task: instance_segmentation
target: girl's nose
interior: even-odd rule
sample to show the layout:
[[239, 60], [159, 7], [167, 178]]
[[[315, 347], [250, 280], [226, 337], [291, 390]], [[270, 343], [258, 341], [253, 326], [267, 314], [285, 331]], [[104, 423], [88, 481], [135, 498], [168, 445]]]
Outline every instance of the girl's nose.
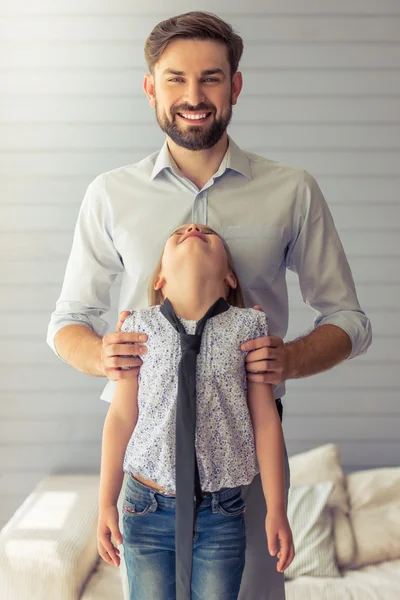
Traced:
[[193, 230], [198, 230], [196, 231], [200, 232], [200, 229], [198, 225], [194, 223], [193, 223], [189, 225], [186, 230], [187, 233], [191, 232]]

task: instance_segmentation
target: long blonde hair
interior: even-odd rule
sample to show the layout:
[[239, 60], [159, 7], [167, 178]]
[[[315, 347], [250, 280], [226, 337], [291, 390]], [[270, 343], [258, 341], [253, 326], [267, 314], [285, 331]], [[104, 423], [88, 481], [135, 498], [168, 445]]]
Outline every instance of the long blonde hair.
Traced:
[[[226, 299], [229, 304], [240, 308], [245, 308], [243, 294], [239, 279], [235, 270], [231, 253], [225, 240], [216, 232], [208, 226], [206, 227], [214, 232], [222, 241], [228, 260], [228, 268], [235, 276], [237, 283], [237, 287], [233, 288], [229, 286], [229, 291]], [[154, 290], [154, 284], [161, 271], [162, 265], [163, 251], [155, 269], [149, 280], [148, 289], [148, 296], [149, 306], [154, 306], [164, 304], [164, 298], [162, 293], [162, 289], [158, 290]]]

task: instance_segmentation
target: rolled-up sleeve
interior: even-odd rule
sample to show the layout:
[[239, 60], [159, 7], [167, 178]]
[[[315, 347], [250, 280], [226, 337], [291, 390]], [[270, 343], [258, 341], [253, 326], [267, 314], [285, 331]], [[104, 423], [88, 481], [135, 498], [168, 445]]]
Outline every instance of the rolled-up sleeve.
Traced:
[[110, 309], [110, 289], [118, 274], [123, 271], [123, 262], [113, 243], [110, 209], [107, 202], [106, 191], [103, 179], [103, 175], [99, 175], [94, 181], [89, 184], [80, 208], [74, 232], [71, 251], [68, 259], [60, 296], [57, 301], [48, 326], [46, 341], [58, 357], [63, 358], [57, 353], [54, 343], [54, 338], [58, 330], [68, 325], [75, 324], [85, 325], [101, 336], [105, 335], [109, 325], [101, 316]]
[[352, 351], [347, 360], [366, 353], [372, 339], [372, 334], [370, 321], [360, 306], [357, 296], [352, 273], [330, 211], [318, 183], [310, 173], [303, 171], [303, 176], [299, 185], [292, 227], [292, 239], [288, 247], [286, 258], [286, 265], [292, 271], [298, 274], [301, 292], [304, 302], [318, 312], [314, 320], [314, 328], [327, 323], [341, 327], [349, 336], [352, 344]]

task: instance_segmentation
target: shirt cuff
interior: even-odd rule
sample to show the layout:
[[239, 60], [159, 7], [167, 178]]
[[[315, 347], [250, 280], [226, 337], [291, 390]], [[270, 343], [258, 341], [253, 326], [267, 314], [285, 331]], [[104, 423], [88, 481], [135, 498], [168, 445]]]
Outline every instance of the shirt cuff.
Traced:
[[346, 332], [350, 338], [352, 345], [352, 349], [350, 354], [346, 360], [349, 360], [358, 356], [365, 354], [372, 341], [371, 323], [367, 316], [362, 312], [346, 311], [340, 311], [324, 317], [320, 320], [317, 319], [316, 327], [326, 324], [336, 325]]
[[85, 326], [95, 332], [102, 338], [107, 331], [109, 326], [107, 322], [100, 318], [92, 315], [85, 315], [79, 314], [69, 315], [65, 315], [58, 317], [53, 315], [48, 327], [46, 341], [55, 354], [59, 358], [64, 362], [66, 362], [57, 351], [54, 343], [54, 339], [57, 332], [64, 327], [70, 325], [75, 325], [77, 324]]

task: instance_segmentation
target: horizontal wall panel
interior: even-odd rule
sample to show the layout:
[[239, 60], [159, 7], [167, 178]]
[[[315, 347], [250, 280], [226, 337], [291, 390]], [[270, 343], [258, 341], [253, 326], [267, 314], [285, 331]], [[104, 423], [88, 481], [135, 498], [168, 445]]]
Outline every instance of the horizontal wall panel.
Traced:
[[[343, 388], [339, 390], [314, 390], [300, 391], [292, 386], [293, 382], [289, 382], [289, 387], [283, 401], [284, 407], [284, 417], [302, 417], [309, 415], [319, 416], [325, 418], [330, 415], [341, 416], [344, 420], [348, 415], [357, 416], [363, 415], [398, 416], [398, 392], [387, 390], [347, 390]], [[73, 394], [64, 391], [48, 392], [1, 392], [0, 411], [1, 419], [20, 420], [31, 419], [44, 421], [71, 416], [80, 417], [92, 416], [104, 419], [110, 404], [103, 401], [99, 401], [99, 397], [88, 390], [78, 390]]]
[[[373, 16], [375, 17], [346, 15], [342, 16], [286, 15], [277, 16], [273, 15], [252, 15], [247, 13], [231, 17], [230, 22], [235, 29], [239, 30], [242, 38], [255, 41], [304, 42], [315, 41], [338, 42], [400, 42], [399, 16]], [[155, 25], [161, 20], [172, 16], [170, 7], [167, 14], [151, 15], [138, 13], [134, 16], [116, 14], [104, 16], [91, 15], [73, 16], [44, 16], [28, 17], [24, 15], [4, 17], [3, 41], [90, 41], [145, 40]], [[228, 18], [223, 14], [219, 13], [222, 18]], [[246, 11], [250, 10], [246, 5]], [[33, 18], [35, 22], [32, 27]]]
[[[1, 420], [24, 420], [29, 419], [33, 421], [40, 419], [41, 422], [57, 419], [64, 419], [64, 417], [73, 417], [77, 419], [85, 418], [90, 416], [96, 419], [105, 418], [109, 405], [107, 402], [98, 402], [98, 396], [87, 390], [81, 392], [78, 390], [73, 394], [61, 390], [56, 392], [5, 393], [1, 392], [0, 411]], [[101, 382], [106, 383], [105, 377]]]
[[[7, 250], [11, 260], [49, 260], [49, 256], [58, 261], [66, 261], [70, 253], [72, 242], [72, 232], [65, 233], [33, 232], [19, 232], [11, 233], [2, 233], [0, 247]], [[398, 239], [398, 232], [394, 231], [368, 232], [368, 244], [366, 244], [366, 234], [362, 232], [354, 232], [344, 231], [340, 236], [346, 252], [347, 256], [367, 256], [384, 257], [389, 256], [396, 257], [400, 255]]]
[[318, 416], [322, 419], [333, 416], [341, 417], [343, 421], [350, 415], [354, 417], [378, 415], [383, 416], [393, 415], [398, 418], [398, 391], [392, 391], [382, 390], [378, 391], [358, 390], [348, 390], [344, 389], [331, 391], [327, 390], [315, 390], [300, 391], [296, 388], [292, 389], [292, 385], [289, 381], [288, 390], [283, 399], [284, 413], [284, 421], [292, 417]]
[[52, 261], [36, 261], [26, 261], [0, 262], [0, 280], [4, 284], [17, 284], [23, 282], [29, 284], [55, 284], [60, 285], [60, 291], [66, 265], [66, 260]]
[[11, 517], [23, 503], [26, 498], [26, 494], [12, 494], [8, 495], [0, 495], [0, 502], [2, 518], [4, 516], [0, 522], [0, 531]]
[[[26, 338], [22, 344], [19, 339], [15, 340], [1, 336], [0, 341], [0, 361], [4, 364], [13, 364], [17, 365], [34, 363], [37, 364], [54, 364], [56, 358], [48, 345], [43, 343], [43, 340], [38, 341]], [[364, 362], [381, 363], [388, 361], [398, 360], [400, 368], [400, 357], [398, 351], [398, 340], [396, 336], [388, 337], [374, 337], [374, 341], [363, 360]]]
[[[9, 284], [50, 284], [61, 285], [65, 270], [67, 258], [64, 260], [53, 261], [49, 260], [20, 261], [0, 262], [0, 279], [2, 285]], [[376, 283], [396, 283], [398, 280], [398, 273], [400, 269], [400, 257], [380, 257], [376, 258], [370, 257], [348, 256], [348, 258], [355, 282]], [[287, 279], [290, 283], [298, 281], [297, 275], [287, 270]], [[122, 281], [122, 275], [118, 275], [116, 279], [117, 284]], [[2, 211], [0, 207], [0, 215]]]
[[336, 202], [351, 203], [356, 203], [360, 206], [361, 210], [369, 203], [386, 202], [400, 202], [399, 181], [399, 176], [386, 177], [384, 178], [378, 176], [372, 177], [362, 177], [355, 174], [351, 175], [330, 176], [325, 174], [313, 172], [328, 202], [329, 206]]
[[[400, 125], [386, 124], [362, 125], [293, 124], [289, 125], [266, 123], [243, 125], [233, 123], [229, 130], [233, 139], [241, 140], [240, 145], [245, 148], [249, 146], [261, 146], [267, 143], [268, 153], [277, 149], [327, 149], [346, 150], [357, 149], [361, 151], [386, 148], [400, 149]], [[75, 125], [59, 124], [50, 128], [45, 124], [21, 124], [0, 124], [4, 147], [9, 151], [42, 151], [55, 150], [59, 151], [76, 150], [110, 151], [125, 149], [132, 151], [137, 139], [146, 140], [149, 155], [155, 147], [163, 145], [165, 137], [158, 128], [140, 124], [130, 125]], [[144, 157], [147, 152], [143, 149]]]
[[[15, 392], [27, 393], [34, 392], [51, 392], [76, 393], [87, 392], [92, 394], [93, 401], [100, 401], [100, 396], [106, 384], [105, 378], [89, 376], [75, 369], [60, 359], [53, 353], [54, 359], [54, 363], [51, 367], [39, 365], [20, 365], [11, 367], [8, 365], [0, 365], [0, 375], [2, 383], [2, 393]], [[49, 347], [49, 353], [53, 352]]]
[[[15, 339], [1, 335], [0, 340], [0, 362], [4, 364], [27, 365], [31, 363], [53, 365], [56, 359], [53, 353], [47, 344], [43, 343], [43, 338], [38, 340], [25, 337], [24, 341], [21, 344], [21, 339]], [[391, 337], [377, 337], [372, 345], [363, 361], [374, 364], [397, 360], [400, 368], [400, 354], [398, 351], [399, 345], [398, 338], [394, 335]]]
[[[233, 122], [251, 123], [260, 124], [260, 115], [264, 115], [264, 120], [273, 123], [391, 123], [400, 121], [400, 103], [398, 97], [382, 97], [377, 93], [374, 98], [361, 95], [353, 97], [320, 97], [308, 94], [304, 98], [298, 94], [276, 98], [272, 95], [252, 96], [252, 90], [247, 88], [239, 99], [233, 110]], [[0, 122], [19, 123], [23, 122], [48, 123], [96, 123], [107, 124], [148, 123], [157, 128], [154, 111], [149, 105], [144, 93], [140, 97], [122, 98], [109, 94], [105, 97], [66, 97], [62, 94], [51, 96], [36, 96], [31, 92], [26, 96], [0, 98]], [[140, 80], [140, 85], [143, 80], [143, 75]]]
[[[0, 205], [7, 205], [58, 206], [65, 204], [79, 208], [86, 190], [91, 180], [87, 175], [75, 176], [59, 176], [56, 180], [43, 174], [40, 178], [35, 175], [11, 178], [7, 174], [0, 182]], [[395, 176], [382, 178], [378, 176], [370, 177], [349, 175], [345, 176], [337, 176], [321, 175], [313, 172], [331, 208], [335, 203], [356, 204], [363, 210], [366, 205], [381, 202], [400, 203], [399, 178]], [[273, 152], [263, 154], [269, 158], [273, 158]], [[303, 164], [299, 163], [298, 168], [304, 168]], [[235, 141], [241, 143], [239, 139], [234, 137]]]
[[[5, 174], [9, 177], [22, 177], [26, 175], [42, 175], [46, 173], [50, 176], [61, 174], [81, 175], [93, 172], [99, 173], [138, 161], [151, 152], [137, 148], [131, 151], [105, 151], [101, 153], [87, 152], [18, 152], [10, 152], [2, 156], [0, 175]], [[379, 175], [399, 175], [400, 151], [395, 150], [362, 152], [352, 151], [335, 152], [327, 150], [323, 152], [303, 150], [293, 151], [276, 150], [274, 159], [296, 166], [300, 165], [312, 173], [318, 172], [331, 175], [342, 175], [356, 174], [360, 176]], [[267, 154], [267, 148], [249, 147], [248, 150], [261, 154]], [[158, 148], [152, 150], [156, 152]]]
[[[8, 285], [6, 295], [2, 286], [0, 286], [1, 301], [0, 305], [2, 311], [7, 310], [26, 310], [28, 301], [30, 310], [49, 311], [54, 310], [56, 301], [60, 295], [61, 287], [53, 285], [20, 285]], [[395, 309], [399, 307], [400, 301], [400, 284], [386, 284], [379, 286], [372, 283], [359, 283], [357, 286], [357, 294], [362, 307], [366, 310], [368, 308]], [[290, 308], [301, 308], [304, 304], [299, 291], [298, 287], [293, 284], [289, 286], [290, 294]], [[111, 288], [111, 307], [117, 307], [119, 295], [119, 287], [115, 286]]]
[[[355, 69], [397, 68], [400, 63], [400, 46], [396, 44], [379, 43], [342, 43], [338, 44], [325, 42], [289, 43], [261, 41], [252, 45], [251, 40], [247, 40], [238, 69], [243, 72], [250, 68], [301, 69], [323, 68], [328, 69]], [[18, 69], [25, 68], [83, 68], [142, 69], [142, 77], [149, 71], [143, 56], [143, 43], [128, 40], [99, 43], [93, 42], [64, 42], [55, 40], [51, 42], [10, 42], [1, 48], [0, 57], [0, 68]]]
[[59, 416], [50, 420], [40, 420], [36, 417], [28, 420], [26, 419], [19, 420], [4, 419], [0, 424], [0, 438], [3, 444], [8, 444], [10, 449], [10, 455], [16, 447], [38, 443], [50, 446], [57, 444], [82, 444], [98, 442], [101, 438], [104, 422], [104, 418], [95, 416], [73, 415], [64, 415], [62, 418]]
[[[2, 469], [0, 473], [0, 498], [2, 500], [8, 497], [12, 497], [17, 494], [26, 497], [40, 480], [50, 472], [48, 470], [35, 468], [31, 469], [27, 468], [24, 470], [19, 467], [17, 471], [5, 472]], [[6, 454], [3, 459], [6, 461]]]
[[317, 390], [337, 390], [346, 389], [357, 390], [361, 389], [372, 390], [389, 390], [398, 389], [400, 380], [399, 375], [400, 371], [398, 361], [389, 364], [375, 365], [365, 361], [368, 354], [350, 361], [346, 361], [329, 370], [311, 377], [288, 381], [292, 394], [296, 392], [293, 390], [306, 391], [310, 389]]
[[76, 475], [81, 473], [94, 474], [99, 477], [100, 473], [97, 457], [97, 444], [94, 451], [90, 452], [95, 458], [95, 466], [85, 468], [77, 461], [75, 468], [70, 470], [64, 464], [62, 467], [44, 468], [35, 467], [31, 468], [19, 468], [15, 471], [7, 472], [0, 473], [0, 499], [9, 498], [17, 494], [22, 494], [26, 497], [30, 493], [43, 477], [53, 474], [72, 474]]
[[[24, 365], [0, 365], [0, 373], [3, 393], [16, 392], [21, 393], [25, 391], [40, 392], [62, 391], [66, 393], [87, 392], [92, 393], [94, 401], [98, 400], [106, 384], [102, 378], [95, 378], [76, 371], [70, 366], [64, 363], [54, 355], [54, 363], [50, 369], [47, 365], [36, 364]], [[399, 366], [394, 362], [389, 364], [377, 365], [365, 362], [364, 356], [341, 364], [330, 370], [312, 377], [288, 382], [292, 394], [295, 386], [298, 391], [336, 389], [367, 389], [392, 390], [399, 387]]]
[[[397, 415], [398, 407], [398, 393], [394, 391], [387, 391], [347, 390], [343, 389], [332, 393], [328, 390], [300, 392], [296, 390], [289, 390], [284, 398], [284, 415], [288, 417], [311, 415], [318, 415], [322, 418], [328, 415], [343, 415], [344, 419], [348, 415], [379, 415], [384, 416]], [[42, 421], [67, 416], [86, 416], [90, 415], [105, 418], [109, 404], [94, 398], [92, 393], [85, 391], [73, 394], [62, 392], [43, 393], [39, 392], [1, 394], [0, 413], [2, 419], [24, 420], [29, 417], [36, 420], [39, 416]]]
[[[342, 466], [345, 473], [363, 469], [386, 467], [399, 467], [399, 462], [398, 458], [400, 455], [400, 442], [387, 442], [383, 441], [379, 442], [361, 442], [358, 440], [353, 443], [349, 442], [330, 440], [337, 445]], [[286, 443], [289, 456], [297, 454], [325, 444], [312, 440], [300, 442], [286, 439]]]
[[[49, 444], [28, 444], [21, 446], [0, 446], [0, 470], [4, 473], [20, 470], [26, 471], [26, 469], [41, 470], [46, 473], [52, 471], [55, 467], [58, 472], [64, 470], [69, 473], [90, 472], [90, 469], [95, 470], [100, 468], [101, 454], [101, 441], [94, 442], [80, 442], [47, 445]], [[1, 492], [1, 480], [0, 482], [0, 494]]]
[[[100, 173], [136, 162], [159, 150], [165, 140], [142, 88], [147, 70], [142, 46], [153, 27], [164, 18], [199, 8], [193, 0], [166, 3], [156, 0], [144, 8], [130, 0], [71, 0], [67, 2], [15, 0], [0, 8], [0, 248], [4, 260], [0, 262], [0, 441], [0, 526], [44, 475], [51, 473], [100, 473], [102, 428], [110, 404], [99, 399], [108, 379], [87, 376], [62, 361], [46, 344], [47, 327], [60, 293], [78, 212], [88, 185]], [[328, 202], [352, 270], [360, 303], [372, 322], [373, 342], [367, 353], [316, 376], [287, 381], [283, 425], [289, 456], [331, 442], [338, 446], [344, 471], [383, 466], [400, 466], [399, 412], [400, 358], [397, 341], [400, 334], [400, 191], [400, 3], [396, 0], [339, 0], [333, 4], [314, 0], [220, 4], [206, 0], [200, 8], [220, 15], [242, 36], [245, 46], [240, 66], [245, 82], [228, 131], [241, 148], [307, 171], [316, 178]], [[303, 303], [297, 276], [288, 271], [289, 329], [286, 340], [312, 329], [315, 312]], [[103, 317], [112, 333], [117, 323], [121, 276], [111, 288], [111, 308]]]
[[373, 443], [379, 441], [387, 441], [400, 442], [398, 433], [400, 429], [400, 416], [389, 416], [367, 415], [361, 414], [356, 416], [348, 415], [344, 418], [340, 415], [334, 416], [330, 414], [329, 419], [322, 416], [294, 416], [286, 415], [285, 420], [285, 436], [292, 441], [307, 441], [311, 439], [323, 443], [343, 441], [356, 441]]
[[[371, 442], [382, 441], [398, 441], [398, 432], [400, 428], [400, 416], [356, 415], [347, 415], [345, 419], [341, 416], [330, 415], [328, 419], [320, 415], [295, 416], [285, 415], [285, 435], [289, 440], [306, 441], [311, 440], [322, 442], [331, 440]], [[3, 445], [8, 444], [10, 456], [20, 448], [30, 444], [51, 447], [62, 444], [72, 445], [91, 444], [101, 441], [104, 418], [98, 417], [85, 417], [81, 416], [65, 416], [61, 419], [45, 420], [4, 420], [0, 425], [0, 437]]]
[[[108, 16], [117, 14], [132, 15], [143, 14], [142, 7], [130, 0], [115, 0], [112, 4], [105, 0], [70, 0], [66, 3], [56, 3], [52, 0], [35, 0], [34, 5], [28, 0], [15, 0], [4, 7], [3, 14], [18, 14], [77, 15], [95, 14]], [[397, 0], [366, 0], [354, 0], [350, 3], [346, 0], [336, 0], [334, 7], [334, 13], [332, 13], [332, 5], [323, 3], [318, 0], [302, 0], [301, 9], [301, 15], [326, 15], [328, 19], [332, 14], [341, 15], [400, 15], [400, 8]], [[260, 4], [258, 0], [249, 0], [246, 4], [246, 12], [269, 15], [286, 15], [299, 14], [299, 7], [298, 0], [280, 0], [279, 6], [272, 2]], [[165, 13], [165, 4], [163, 0], [155, 0], [146, 7], [146, 13], [153, 15], [157, 21], [167, 17]], [[222, 18], [229, 20], [233, 15], [243, 14], [243, 3], [231, 3], [228, 11], [217, 11]], [[180, 0], [169, 0], [169, 14], [177, 14], [183, 8]], [[206, 0], [202, 1], [202, 10], [215, 10], [215, 1]], [[185, 10], [194, 10], [198, 7], [193, 0], [185, 0]]]
[[[18, 205], [0, 206], [0, 232], [5, 232], [11, 230], [22, 232], [34, 231], [39, 232], [44, 231], [71, 232], [71, 236], [77, 220], [79, 208], [75, 203], [68, 206], [48, 206], [44, 208], [40, 206], [26, 206], [22, 208]], [[338, 231], [368, 231], [381, 229], [386, 230], [396, 230], [400, 232], [400, 201], [396, 204], [387, 204], [380, 202], [361, 207], [357, 205], [333, 204], [330, 208]], [[260, 218], [268, 219], [268, 215], [261, 213]]]
[[[333, 95], [372, 94], [391, 95], [400, 94], [400, 83], [399, 70], [393, 69], [367, 70], [359, 74], [357, 70], [299, 69], [271, 69], [249, 68], [242, 71], [248, 90], [257, 90], [257, 95], [290, 95], [295, 93], [300, 95], [315, 94], [329, 96]], [[119, 68], [101, 69], [58, 69], [36, 69], [28, 68], [26, 69], [4, 69], [0, 81], [0, 92], [3, 96], [27, 95], [44, 95], [61, 94], [67, 97], [86, 95], [96, 96], [109, 94], [110, 87], [117, 96], [142, 95], [143, 69], [123, 69]], [[397, 23], [400, 31], [400, 17]]]
[[[55, 304], [50, 309], [32, 312], [28, 306], [18, 312], [10, 311], [0, 312], [1, 338], [12, 338], [16, 340], [33, 337], [43, 340], [45, 340], [48, 325], [51, 313], [55, 308]], [[367, 315], [371, 319], [374, 337], [379, 336], [400, 337], [400, 308], [392, 311], [383, 311], [380, 307], [368, 310]], [[314, 312], [304, 305], [301, 309], [291, 309], [289, 312], [289, 331], [286, 339], [288, 340], [304, 333], [313, 327]], [[111, 325], [113, 331], [117, 322], [117, 307], [102, 317]], [[262, 308], [267, 311], [267, 306]]]
[[[31, 469], [35, 471], [39, 477], [49, 473], [53, 465], [57, 464], [57, 473], [98, 473], [100, 467], [101, 443], [81, 445], [54, 445], [50, 455], [47, 445], [28, 445], [24, 447], [14, 447], [12, 455], [5, 455], [4, 447], [0, 447], [0, 467], [3, 473], [0, 482], [0, 494], [4, 493], [2, 489], [5, 485], [23, 478], [25, 471]], [[354, 442], [334, 441], [338, 447], [342, 464], [346, 470], [383, 466], [398, 466], [398, 457], [400, 453], [400, 442], [381, 441], [375, 442]], [[286, 439], [289, 456], [323, 445], [319, 440], [312, 440], [302, 441]], [[27, 488], [22, 480], [11, 488], [14, 494]], [[24, 469], [14, 474], [13, 470], [18, 469], [18, 465], [24, 465]], [[37, 481], [32, 471], [31, 477], [32, 485]]]

